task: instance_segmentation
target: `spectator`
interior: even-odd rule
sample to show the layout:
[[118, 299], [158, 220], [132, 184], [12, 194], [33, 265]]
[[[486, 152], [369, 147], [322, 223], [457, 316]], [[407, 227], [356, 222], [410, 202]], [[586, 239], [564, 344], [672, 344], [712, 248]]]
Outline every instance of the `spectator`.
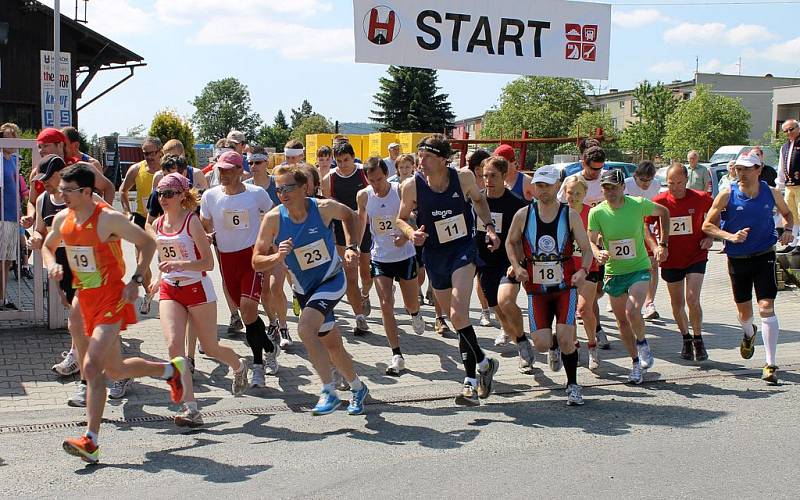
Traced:
[[[6, 286], [12, 263], [17, 260], [17, 252], [20, 247], [19, 224], [22, 193], [19, 170], [19, 157], [14, 149], [2, 148], [2, 175], [0, 175], [0, 310], [18, 310], [17, 306], [6, 297]], [[12, 123], [5, 123], [0, 128], [0, 138], [16, 138], [20, 135], [18, 125]]]
[[388, 176], [390, 177], [396, 174], [396, 162], [401, 153], [401, 148], [400, 144], [393, 142], [388, 145], [388, 149], [389, 155], [383, 159], [388, 168]]
[[736, 182], [737, 178], [736, 175], [735, 166], [736, 160], [729, 160], [727, 167], [727, 174], [720, 179], [718, 186], [718, 192], [725, 190], [729, 190], [732, 183]]
[[711, 175], [707, 167], [699, 164], [699, 153], [693, 149], [687, 156], [688, 179], [687, 189], [692, 189], [704, 192], [711, 192]]
[[250, 166], [246, 156], [248, 144], [244, 133], [237, 130], [232, 130], [228, 133], [227, 138], [228, 142], [231, 143], [233, 150], [243, 156], [243, 171], [249, 175], [242, 177], [245, 179], [250, 177]]
[[750, 152], [753, 153], [760, 159], [762, 167], [761, 173], [758, 179], [765, 181], [771, 187], [776, 187], [777, 173], [773, 167], [766, 164], [763, 150], [761, 146], [757, 145], [752, 148]]

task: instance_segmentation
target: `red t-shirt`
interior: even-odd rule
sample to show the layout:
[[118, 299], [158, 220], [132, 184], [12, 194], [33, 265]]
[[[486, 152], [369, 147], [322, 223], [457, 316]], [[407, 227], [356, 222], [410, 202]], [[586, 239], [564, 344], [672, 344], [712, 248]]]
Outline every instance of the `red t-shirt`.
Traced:
[[[582, 264], [582, 257], [580, 249], [576, 244], [574, 248], [573, 258], [575, 263], [575, 269], [577, 270], [581, 268]], [[584, 225], [584, 229], [588, 229], [588, 218], [591, 207], [590, 205], [584, 204], [580, 215]], [[599, 271], [599, 266], [596, 260], [592, 258], [592, 263], [590, 267], [589, 272], [595, 272]]]
[[[708, 251], [700, 248], [700, 243], [706, 236], [701, 229], [705, 216], [713, 204], [713, 199], [709, 193], [688, 189], [684, 198], [678, 200], [667, 191], [656, 195], [652, 201], [668, 208], [670, 215], [670, 222], [668, 248], [668, 259], [659, 265], [663, 268], [672, 269], [684, 269], [694, 264], [707, 260]], [[650, 223], [655, 223], [659, 218], [650, 216], [646, 220]]]
[[203, 168], [202, 171], [203, 175], [207, 174], [212, 171], [213, 168], [215, 164], [214, 163], [210, 163], [210, 164]]

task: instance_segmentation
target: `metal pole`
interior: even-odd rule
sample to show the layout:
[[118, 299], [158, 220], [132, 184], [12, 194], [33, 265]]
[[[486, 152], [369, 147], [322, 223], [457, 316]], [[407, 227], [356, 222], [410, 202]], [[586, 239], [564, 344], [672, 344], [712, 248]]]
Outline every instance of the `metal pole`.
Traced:
[[60, 36], [60, 0], [54, 0], [54, 23], [53, 27], [54, 41], [53, 47], [54, 57], [54, 81], [55, 79], [54, 96], [55, 100], [54, 107], [54, 127], [59, 129], [61, 124], [60, 115], [61, 110], [60, 97], [60, 81], [61, 77], [60, 70], [60, 53], [61, 49]]

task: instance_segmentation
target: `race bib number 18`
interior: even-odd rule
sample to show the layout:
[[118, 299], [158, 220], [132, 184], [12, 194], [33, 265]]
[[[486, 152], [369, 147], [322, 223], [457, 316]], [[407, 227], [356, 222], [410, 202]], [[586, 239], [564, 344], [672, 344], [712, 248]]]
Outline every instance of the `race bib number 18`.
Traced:
[[438, 239], [440, 243], [446, 243], [468, 235], [464, 216], [463, 214], [459, 214], [442, 220], [435, 221], [435, 227]]
[[67, 246], [66, 249], [70, 266], [74, 272], [87, 273], [97, 272], [95, 256], [93, 247], [89, 246]]
[[533, 274], [531, 281], [535, 284], [551, 286], [560, 284], [563, 280], [563, 268], [560, 262], [533, 262]]
[[294, 249], [294, 253], [299, 265], [302, 270], [308, 270], [330, 262], [331, 258], [326, 246], [324, 240], [318, 240], [314, 242], [298, 248]]

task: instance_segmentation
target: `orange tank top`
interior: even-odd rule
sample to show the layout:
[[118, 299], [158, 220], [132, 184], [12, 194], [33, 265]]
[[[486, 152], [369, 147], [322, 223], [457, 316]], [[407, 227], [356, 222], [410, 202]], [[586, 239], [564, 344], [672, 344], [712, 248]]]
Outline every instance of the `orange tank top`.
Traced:
[[82, 224], [77, 223], [74, 210], [69, 209], [66, 217], [61, 227], [61, 233], [66, 250], [70, 267], [73, 273], [73, 286], [78, 289], [94, 289], [121, 281], [125, 274], [125, 265], [120, 241], [101, 242], [97, 230], [100, 213], [106, 205], [97, 203], [90, 217]]

